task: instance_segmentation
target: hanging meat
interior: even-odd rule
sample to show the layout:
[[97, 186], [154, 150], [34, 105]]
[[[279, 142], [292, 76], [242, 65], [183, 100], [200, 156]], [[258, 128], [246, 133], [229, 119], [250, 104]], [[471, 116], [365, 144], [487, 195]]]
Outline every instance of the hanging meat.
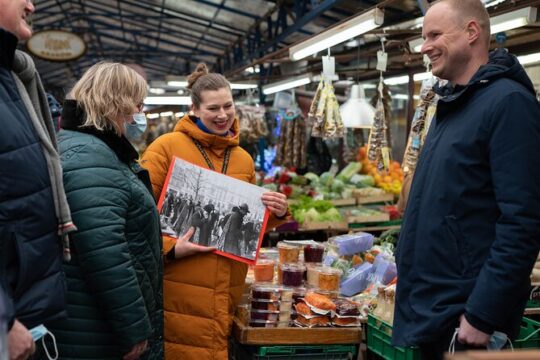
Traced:
[[315, 95], [308, 114], [308, 120], [312, 126], [312, 136], [328, 139], [339, 138], [344, 136], [344, 128], [339, 109], [339, 104], [335, 95], [333, 87], [331, 83], [323, 80], [321, 80], [316, 91]]
[[405, 174], [413, 172], [416, 166], [420, 152], [422, 148], [429, 126], [429, 124], [435, 113], [436, 107], [439, 97], [433, 90], [433, 87], [436, 82], [436, 78], [432, 78], [424, 80], [420, 91], [420, 102], [415, 111], [412, 121], [411, 128], [404, 156], [404, 159], [402, 167]]
[[274, 161], [275, 165], [278, 165], [289, 168], [305, 168], [307, 164], [306, 143], [306, 132], [307, 132], [305, 119], [300, 115], [291, 120], [281, 119], [281, 131], [277, 146], [276, 157]]
[[369, 160], [375, 162], [379, 171], [388, 170], [391, 162], [391, 149], [389, 137], [389, 123], [387, 119], [383, 98], [383, 84], [382, 79], [379, 85], [379, 97], [376, 103], [374, 121], [371, 130], [368, 143], [368, 150], [367, 152]]

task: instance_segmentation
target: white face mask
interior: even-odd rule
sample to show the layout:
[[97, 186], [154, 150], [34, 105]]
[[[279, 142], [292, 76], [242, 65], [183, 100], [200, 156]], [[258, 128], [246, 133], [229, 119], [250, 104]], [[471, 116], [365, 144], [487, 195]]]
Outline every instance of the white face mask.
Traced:
[[[34, 341], [35, 342], [41, 339], [43, 347], [45, 351], [46, 355], [49, 360], [57, 360], [58, 358], [58, 351], [56, 343], [56, 340], [53, 334], [43, 325], [39, 325], [29, 330]], [[54, 358], [50, 354], [45, 343], [45, 336], [48, 335], [52, 338], [55, 354]]]
[[125, 131], [125, 135], [128, 140], [136, 141], [140, 140], [147, 127], [147, 122], [146, 117], [144, 113], [137, 113], [132, 115], [134, 123], [125, 122], [124, 125]]

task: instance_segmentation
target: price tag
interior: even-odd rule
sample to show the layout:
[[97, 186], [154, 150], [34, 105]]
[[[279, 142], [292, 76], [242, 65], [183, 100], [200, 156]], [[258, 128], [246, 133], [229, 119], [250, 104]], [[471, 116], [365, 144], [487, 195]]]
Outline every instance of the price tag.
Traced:
[[376, 69], [380, 71], [386, 71], [387, 67], [388, 59], [388, 55], [386, 52], [382, 51], [378, 51], [377, 54], [377, 64]]
[[384, 167], [387, 171], [389, 169], [390, 165], [390, 157], [389, 148], [387, 147], [382, 147], [381, 149], [383, 161]]
[[324, 56], [322, 57], [323, 69], [323, 75], [329, 82], [335, 75], [335, 58], [330, 56]]

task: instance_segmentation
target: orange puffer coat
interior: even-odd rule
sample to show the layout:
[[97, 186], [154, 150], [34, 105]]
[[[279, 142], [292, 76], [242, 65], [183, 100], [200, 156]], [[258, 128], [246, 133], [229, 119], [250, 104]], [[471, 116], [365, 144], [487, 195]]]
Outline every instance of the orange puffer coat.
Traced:
[[[207, 252], [165, 263], [164, 273], [165, 359], [170, 360], [180, 359], [185, 360], [228, 359], [228, 337], [230, 333], [234, 311], [242, 295], [247, 268], [246, 264]], [[140, 163], [149, 171], [155, 197], [159, 198], [172, 158], [178, 157], [203, 167], [208, 168], [203, 157], [192, 140], [193, 137], [199, 141], [217, 170], [221, 170], [226, 147], [232, 147], [226, 175], [255, 184], [255, 174], [253, 158], [239, 146], [239, 127], [237, 119], [233, 126], [235, 137], [224, 137], [208, 134], [199, 129], [190, 117], [186, 115], [177, 124], [173, 132], [161, 136], [148, 147]], [[172, 250], [175, 244], [174, 239], [164, 239], [163, 249], [165, 253]], [[267, 229], [273, 228], [283, 222], [270, 215]]]

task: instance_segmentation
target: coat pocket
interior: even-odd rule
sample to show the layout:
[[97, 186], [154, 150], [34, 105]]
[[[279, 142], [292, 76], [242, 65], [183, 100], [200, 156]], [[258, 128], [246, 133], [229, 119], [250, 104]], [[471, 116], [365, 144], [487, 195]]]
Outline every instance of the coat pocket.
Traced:
[[465, 238], [462, 233], [458, 223], [456, 217], [452, 215], [447, 215], [449, 216], [445, 216], [445, 222], [448, 229], [449, 240], [453, 242], [457, 248], [458, 256], [458, 260], [461, 268], [461, 272], [463, 276], [471, 276], [470, 265], [471, 267], [470, 256], [468, 246]]

